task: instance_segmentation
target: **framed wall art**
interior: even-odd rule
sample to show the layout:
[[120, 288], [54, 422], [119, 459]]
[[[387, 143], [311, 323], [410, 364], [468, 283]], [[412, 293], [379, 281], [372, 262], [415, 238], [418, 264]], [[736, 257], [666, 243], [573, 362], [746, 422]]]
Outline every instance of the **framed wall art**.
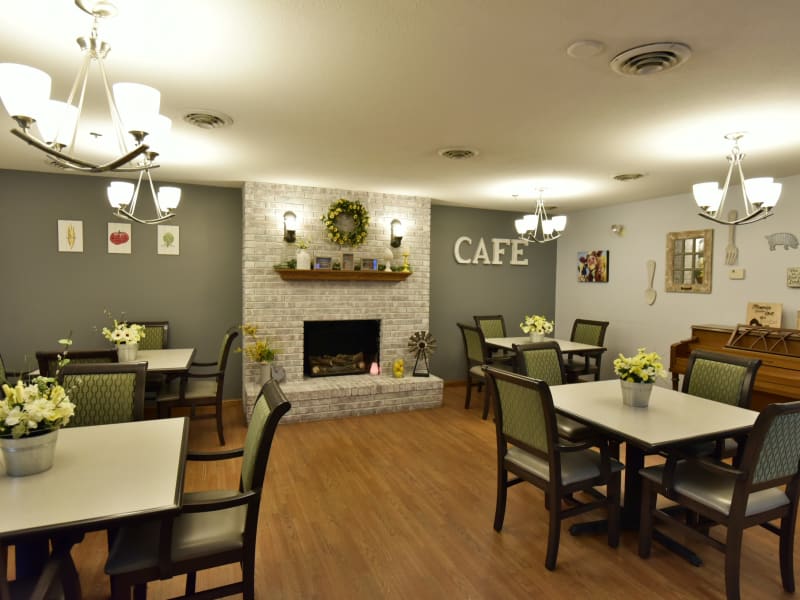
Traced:
[[590, 251], [579, 251], [577, 259], [578, 282], [609, 282], [609, 250], [592, 250]]
[[179, 255], [180, 240], [179, 235], [179, 226], [163, 225], [158, 225], [157, 248], [157, 253], [160, 255]]
[[747, 306], [746, 320], [745, 324], [758, 327], [771, 327], [780, 328], [782, 317], [782, 303], [766, 302], [749, 302]]
[[131, 254], [131, 223], [108, 222], [107, 239], [108, 253]]
[[83, 222], [72, 220], [58, 220], [58, 252], [83, 252]]

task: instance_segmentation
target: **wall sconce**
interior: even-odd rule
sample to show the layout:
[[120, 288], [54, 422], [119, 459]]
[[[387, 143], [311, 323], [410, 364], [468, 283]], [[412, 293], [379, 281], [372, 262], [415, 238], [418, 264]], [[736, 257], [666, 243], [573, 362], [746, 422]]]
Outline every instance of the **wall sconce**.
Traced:
[[611, 227], [611, 232], [617, 235], [621, 236], [623, 233], [624, 226], [621, 224], [612, 224]]
[[286, 211], [283, 216], [284, 228], [284, 234], [283, 239], [288, 243], [294, 243], [296, 239], [296, 214], [290, 211]]
[[397, 248], [401, 246], [402, 239], [405, 234], [405, 228], [401, 222], [397, 219], [391, 220], [391, 238], [390, 243], [391, 247]]

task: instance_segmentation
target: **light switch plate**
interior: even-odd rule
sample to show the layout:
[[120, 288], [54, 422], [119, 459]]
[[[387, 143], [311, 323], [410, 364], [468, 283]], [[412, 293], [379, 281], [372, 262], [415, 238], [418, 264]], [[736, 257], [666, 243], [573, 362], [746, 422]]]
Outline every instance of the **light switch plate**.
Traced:
[[729, 279], [736, 280], [741, 280], [745, 278], [745, 269], [741, 268], [731, 268], [729, 271]]

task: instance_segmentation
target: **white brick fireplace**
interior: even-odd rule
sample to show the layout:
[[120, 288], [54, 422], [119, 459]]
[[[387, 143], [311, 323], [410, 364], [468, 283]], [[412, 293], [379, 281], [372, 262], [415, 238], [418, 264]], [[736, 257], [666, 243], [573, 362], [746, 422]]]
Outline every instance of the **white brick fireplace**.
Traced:
[[[307, 420], [440, 406], [443, 382], [437, 377], [411, 377], [412, 356], [407, 351], [408, 337], [416, 331], [429, 329], [430, 267], [430, 199], [394, 195], [265, 183], [244, 183], [243, 195], [243, 322], [255, 324], [279, 352], [276, 363], [285, 369], [286, 379], [282, 387], [293, 404], [286, 420]], [[375, 319], [380, 321], [380, 360], [383, 376], [347, 375], [331, 377], [303, 378], [303, 321]], [[412, 275], [402, 281], [283, 281], [273, 266], [295, 256], [296, 247], [283, 241], [283, 214], [291, 210], [297, 217], [297, 237], [309, 240], [312, 255], [328, 257], [341, 262], [343, 252], [354, 253], [357, 265], [361, 258], [377, 258], [382, 261], [388, 250], [392, 252], [392, 264], [402, 264], [402, 252], [408, 252]], [[360, 201], [370, 213], [367, 242], [356, 248], [343, 247], [328, 241], [321, 218], [331, 204], [341, 198]], [[259, 384], [257, 367], [244, 360], [243, 371], [245, 410], [249, 417]], [[400, 219], [407, 229], [400, 249], [389, 248], [391, 219]], [[398, 379], [390, 377], [394, 358], [406, 359], [406, 377]]]

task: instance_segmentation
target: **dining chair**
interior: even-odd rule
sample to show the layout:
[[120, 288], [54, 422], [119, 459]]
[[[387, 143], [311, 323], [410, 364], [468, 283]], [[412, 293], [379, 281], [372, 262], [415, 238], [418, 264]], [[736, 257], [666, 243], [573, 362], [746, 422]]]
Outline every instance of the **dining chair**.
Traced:
[[[568, 353], [565, 367], [568, 382], [572, 383], [580, 381], [584, 375], [593, 375], [593, 380], [599, 380], [602, 357], [604, 350], [580, 354]], [[605, 337], [609, 322], [577, 318], [573, 323], [570, 341], [598, 346], [603, 346]]]
[[[518, 345], [513, 343], [512, 347], [515, 359], [515, 372], [526, 376], [544, 381], [550, 387], [566, 383], [566, 377], [561, 350], [557, 342], [552, 341]], [[574, 442], [582, 442], [597, 436], [597, 432], [590, 427], [565, 415], [556, 414], [556, 418], [559, 437]]]
[[[74, 350], [70, 349], [67, 354], [70, 364], [105, 363], [118, 363], [117, 349], [89, 350]], [[59, 356], [63, 355], [64, 351], [36, 351], [36, 357], [39, 369], [39, 374], [44, 377], [54, 377], [57, 369]]]
[[[739, 600], [740, 564], [744, 530], [759, 525], [779, 536], [779, 561], [783, 590], [794, 593], [793, 550], [800, 483], [798, 473], [800, 458], [800, 402], [771, 403], [759, 415], [745, 445], [741, 462], [735, 466], [707, 457], [683, 459], [671, 454], [666, 463], [640, 469], [643, 487], [639, 536], [639, 556], [649, 558], [655, 522], [668, 524], [694, 538], [702, 539], [725, 554], [725, 587], [727, 600]], [[657, 508], [658, 494], [699, 515], [704, 520], [698, 526], [688, 522], [665, 507]], [[724, 542], [711, 535], [708, 523], [726, 527]], [[769, 522], [780, 518], [780, 527]]]
[[169, 321], [148, 321], [130, 320], [129, 322], [141, 325], [144, 329], [144, 336], [139, 342], [137, 347], [141, 350], [157, 350], [169, 347]]
[[[589, 443], [562, 443], [558, 436], [556, 417], [549, 386], [546, 382], [489, 366], [486, 370], [495, 415], [497, 452], [497, 487], [494, 529], [500, 533], [504, 523], [508, 488], [526, 480], [543, 491], [549, 516], [549, 528], [545, 565], [548, 570], [555, 570], [559, 545], [562, 520], [596, 509], [606, 509], [608, 516], [608, 546], [618, 547], [620, 531], [620, 492], [622, 463], [611, 457], [607, 445], [600, 444], [599, 452], [591, 450]], [[573, 495], [579, 492], [588, 492], [591, 501], [576, 502]], [[596, 486], [606, 486], [605, 496], [596, 490]]]
[[[472, 388], [477, 386], [479, 393], [483, 389], [485, 378], [483, 369], [484, 365], [493, 364], [488, 352], [484, 335], [480, 328], [462, 323], [457, 323], [461, 332], [464, 345], [466, 364], [466, 388], [465, 409], [470, 409]], [[482, 418], [487, 420], [490, 406], [489, 389], [484, 394], [484, 402]], [[499, 363], [497, 367], [512, 369], [514, 365]]]
[[67, 426], [74, 427], [135, 421], [143, 419], [146, 374], [147, 362], [141, 361], [133, 363], [70, 363], [63, 367], [58, 377], [60, 383], [67, 391], [71, 401], [75, 404], [75, 412]]
[[[507, 332], [503, 315], [479, 315], [473, 317], [476, 326], [480, 328], [485, 338], [496, 337], [507, 337]], [[489, 350], [489, 355], [494, 363], [502, 361], [511, 363], [514, 359], [513, 354], [502, 348], [493, 350]]]
[[[694, 350], [689, 357], [681, 391], [692, 395], [743, 408], [750, 408], [753, 387], [757, 373], [761, 365], [761, 360], [701, 350]], [[718, 458], [736, 457], [742, 439], [725, 438], [714, 441], [700, 442], [680, 446], [679, 451], [685, 455], [698, 456], [713, 455]]]
[[[206, 461], [241, 457], [241, 472], [237, 490], [215, 490], [184, 493], [180, 512], [164, 519], [121, 527], [115, 539], [105, 566], [105, 572], [110, 576], [112, 600], [129, 599], [132, 588], [144, 598], [147, 582], [186, 574], [185, 595], [180, 598], [217, 598], [239, 593], [247, 600], [254, 599], [254, 570], [259, 507], [272, 443], [279, 422], [291, 406], [277, 383], [273, 379], [263, 385], [256, 400], [243, 448], [213, 453], [189, 453], [186, 459]], [[242, 581], [196, 592], [196, 571], [238, 562], [242, 571]]]
[[[221, 445], [225, 444], [223, 429], [222, 398], [226, 368], [231, 347], [235, 339], [239, 334], [236, 326], [229, 328], [223, 336], [217, 362], [192, 362], [188, 371], [172, 381], [164, 392], [159, 394], [156, 399], [159, 417], [169, 417], [173, 408], [180, 407], [190, 407], [190, 417], [199, 419], [212, 418], [216, 419], [217, 434]], [[196, 407], [213, 407], [213, 412], [197, 414]]]

